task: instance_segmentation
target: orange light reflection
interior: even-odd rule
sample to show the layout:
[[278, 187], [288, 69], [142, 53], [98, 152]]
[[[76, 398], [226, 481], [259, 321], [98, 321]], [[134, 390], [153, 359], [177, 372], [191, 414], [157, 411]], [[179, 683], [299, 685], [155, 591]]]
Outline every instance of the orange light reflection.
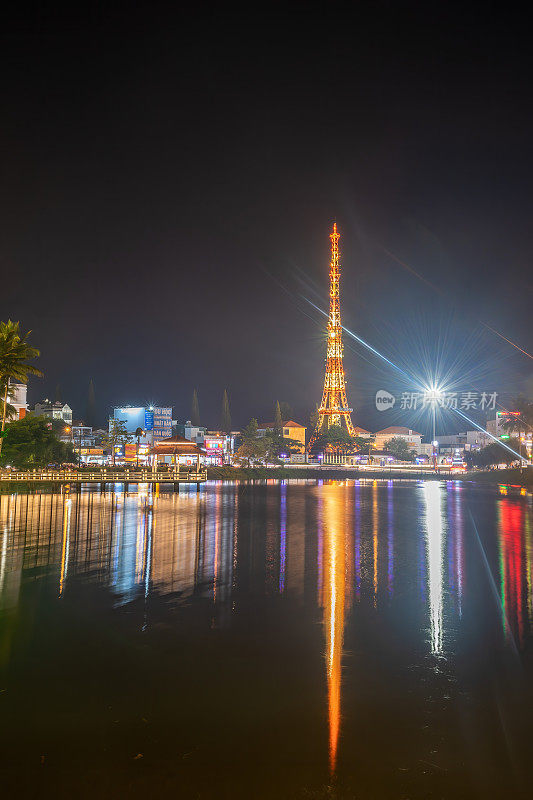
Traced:
[[329, 760], [330, 774], [334, 774], [336, 769], [341, 713], [341, 669], [346, 601], [346, 564], [343, 503], [344, 494], [340, 486], [331, 485], [323, 487], [324, 561], [323, 599], [326, 646], [326, 665], [328, 692], [329, 750]]

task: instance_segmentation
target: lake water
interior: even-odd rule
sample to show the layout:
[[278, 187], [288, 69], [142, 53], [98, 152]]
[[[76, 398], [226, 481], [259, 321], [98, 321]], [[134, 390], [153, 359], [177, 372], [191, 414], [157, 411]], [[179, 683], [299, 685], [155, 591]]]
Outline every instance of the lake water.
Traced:
[[333, 798], [513, 798], [531, 796], [533, 753], [533, 528], [531, 495], [455, 482], [384, 481], [211, 483], [175, 494], [139, 486], [139, 491], [77, 494], [9, 495], [0, 496], [0, 693], [2, 786], [8, 797]]

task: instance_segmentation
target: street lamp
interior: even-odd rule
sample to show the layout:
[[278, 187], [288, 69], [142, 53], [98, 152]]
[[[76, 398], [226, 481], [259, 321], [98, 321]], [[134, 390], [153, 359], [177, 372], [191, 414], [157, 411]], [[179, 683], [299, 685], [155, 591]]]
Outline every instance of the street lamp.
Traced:
[[82, 425], [80, 425], [79, 428], [79, 435], [78, 439], [79, 443], [78, 452], [78, 461], [80, 468], [81, 466], [81, 458], [82, 442], [82, 438], [83, 434]]
[[437, 472], [437, 449], [438, 443], [436, 440], [436, 410], [437, 404], [442, 396], [442, 391], [434, 386], [427, 392], [427, 400], [431, 403], [432, 413], [432, 442], [433, 464], [433, 470]]

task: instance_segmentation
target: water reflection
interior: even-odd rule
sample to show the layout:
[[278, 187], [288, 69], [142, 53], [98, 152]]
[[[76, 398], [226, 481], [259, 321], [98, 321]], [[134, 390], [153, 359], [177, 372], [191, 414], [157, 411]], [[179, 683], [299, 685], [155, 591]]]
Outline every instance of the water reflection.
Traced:
[[71, 502], [70, 498], [65, 498], [63, 509], [63, 534], [62, 543], [61, 566], [61, 572], [59, 584], [59, 595], [62, 596], [64, 585], [68, 570], [69, 549], [70, 543], [70, 524]]
[[[50, 588], [50, 598], [62, 608], [77, 601], [78, 587], [98, 586], [122, 613], [127, 605], [138, 631], [149, 630], [157, 619], [156, 600], [169, 609], [207, 609], [209, 631], [223, 633], [246, 615], [250, 639], [255, 635], [255, 611], [282, 616], [284, 624], [302, 626], [311, 618], [319, 652], [321, 691], [327, 690], [328, 774], [338, 774], [351, 710], [343, 696], [343, 649], [350, 634], [363, 653], [373, 636], [381, 636], [380, 656], [399, 641], [406, 642], [419, 664], [421, 655], [446, 656], [471, 646], [477, 635], [480, 648], [488, 646], [479, 630], [514, 640], [519, 651], [527, 648], [533, 619], [531, 497], [495, 493], [478, 494], [453, 481], [402, 485], [392, 481], [354, 482], [271, 482], [255, 485], [209, 484], [200, 492], [160, 493], [145, 485], [136, 493], [85, 492], [80, 495], [5, 495], [0, 497], [0, 609], [7, 613], [18, 606], [22, 593], [37, 581]], [[487, 567], [496, 584], [499, 606], [488, 589]], [[472, 520], [476, 524], [483, 550], [475, 542]]]
[[377, 481], [374, 480], [372, 490], [372, 527], [373, 549], [373, 596], [374, 606], [377, 602], [378, 582], [378, 503], [377, 492], [378, 490]]
[[447, 499], [448, 513], [447, 517], [448, 559], [448, 577], [449, 589], [451, 596], [454, 600], [455, 607], [460, 619], [462, 615], [463, 579], [463, 562], [464, 558], [463, 527], [462, 490], [459, 482], [449, 482], [447, 486]]
[[394, 546], [394, 530], [393, 517], [394, 513], [393, 506], [393, 481], [389, 480], [387, 488], [387, 551], [388, 555], [387, 566], [387, 582], [389, 597], [393, 595], [394, 569], [394, 554], [393, 550]]
[[323, 560], [324, 574], [323, 583], [324, 595], [323, 599], [326, 646], [326, 667], [328, 690], [329, 752], [329, 764], [331, 774], [335, 772], [337, 757], [341, 711], [341, 678], [342, 656], [346, 602], [346, 543], [350, 540], [346, 535], [344, 508], [342, 504], [345, 496], [341, 488], [333, 484], [322, 487], [322, 518], [324, 533], [324, 556]]
[[[507, 634], [518, 638], [518, 646], [523, 644], [525, 635], [526, 609], [531, 606], [528, 600], [528, 594], [530, 590], [530, 583], [527, 579], [531, 569], [530, 558], [525, 559], [529, 541], [529, 519], [527, 525], [525, 519], [525, 509], [523, 505], [506, 497], [502, 497], [499, 504], [499, 543], [500, 565], [500, 590], [502, 613], [502, 618], [504, 629]], [[527, 559], [529, 569], [524, 567]]]
[[427, 576], [430, 620], [430, 640], [432, 653], [439, 654], [442, 650], [442, 594], [443, 590], [442, 583], [443, 578], [442, 569], [443, 546], [442, 499], [442, 489], [439, 483], [430, 481], [425, 483], [423, 488], [426, 514], [426, 541], [428, 572]]
[[286, 504], [287, 486], [286, 482], [282, 482], [280, 486], [280, 559], [279, 582], [279, 591], [283, 593], [285, 586], [285, 575], [286, 553], [287, 544], [286, 539], [287, 532], [286, 528], [287, 524], [287, 513]]

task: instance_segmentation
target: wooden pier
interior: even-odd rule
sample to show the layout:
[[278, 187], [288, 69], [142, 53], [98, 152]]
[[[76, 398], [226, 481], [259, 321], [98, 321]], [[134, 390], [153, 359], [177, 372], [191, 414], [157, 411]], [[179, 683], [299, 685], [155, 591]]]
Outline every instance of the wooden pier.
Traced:
[[198, 491], [201, 483], [207, 481], [207, 469], [184, 470], [171, 467], [167, 470], [137, 469], [125, 469], [119, 472], [110, 469], [92, 470], [42, 470], [24, 471], [4, 470], [0, 471], [0, 484], [28, 483], [33, 485], [46, 484], [65, 486], [80, 489], [83, 484], [99, 485], [103, 492], [109, 484], [123, 484], [126, 491], [131, 484], [172, 484], [175, 491], [179, 491], [180, 484], [196, 484]]

